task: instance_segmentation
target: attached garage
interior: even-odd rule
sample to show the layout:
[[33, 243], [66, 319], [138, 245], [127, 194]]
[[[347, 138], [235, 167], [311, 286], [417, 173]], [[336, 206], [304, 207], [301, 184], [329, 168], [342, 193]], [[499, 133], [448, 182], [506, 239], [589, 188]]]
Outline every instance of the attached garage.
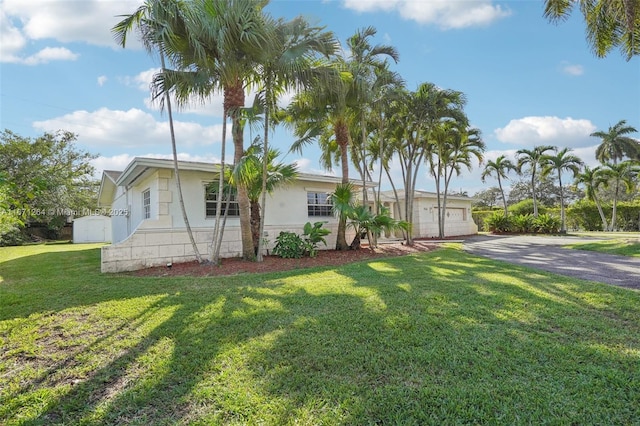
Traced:
[[73, 243], [84, 243], [107, 242], [111, 241], [111, 218], [106, 216], [95, 215], [91, 216], [86, 216], [74, 219], [73, 226]]

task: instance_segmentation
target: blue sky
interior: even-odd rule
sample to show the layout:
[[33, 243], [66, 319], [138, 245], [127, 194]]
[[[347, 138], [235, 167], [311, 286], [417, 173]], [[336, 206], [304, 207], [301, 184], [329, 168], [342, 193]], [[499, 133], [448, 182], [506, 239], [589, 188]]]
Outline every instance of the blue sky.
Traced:
[[[545, 144], [569, 147], [588, 164], [595, 164], [594, 151], [599, 141], [588, 134], [605, 129], [622, 119], [640, 129], [640, 58], [627, 62], [617, 50], [604, 59], [595, 58], [586, 43], [582, 18], [577, 10], [568, 21], [555, 26], [542, 18], [543, 0], [501, 2], [486, 0], [454, 1], [376, 0], [294, 1], [272, 0], [267, 9], [273, 16], [291, 18], [300, 14], [336, 33], [341, 42], [362, 27], [372, 25], [379, 30], [375, 42], [396, 46], [401, 57], [395, 68], [413, 91], [421, 82], [431, 82], [444, 88], [462, 91], [468, 98], [466, 111], [473, 125], [481, 130], [487, 146], [486, 158], [493, 159], [502, 154], [511, 156], [519, 149]], [[68, 130], [78, 134], [77, 146], [99, 155], [93, 164], [99, 169], [122, 170], [134, 156], [167, 156], [171, 153], [167, 119], [149, 99], [148, 83], [159, 64], [134, 42], [126, 50], [115, 45], [109, 30], [119, 19], [116, 15], [131, 14], [141, 2], [134, 0], [1, 0], [0, 5], [0, 128], [33, 138], [47, 131]], [[221, 132], [221, 96], [216, 96], [206, 105], [197, 105], [175, 114], [179, 151], [184, 159], [215, 161], [219, 159]], [[462, 189], [472, 194], [497, 183], [490, 179], [483, 185], [479, 179], [481, 166], [476, 165], [451, 184], [454, 190]], [[297, 161], [303, 171], [325, 173], [319, 168], [317, 148], [310, 146], [301, 155], [287, 154], [283, 161]], [[286, 153], [293, 138], [285, 129], [279, 129], [271, 141]], [[417, 186], [423, 190], [435, 190], [424, 168]]]

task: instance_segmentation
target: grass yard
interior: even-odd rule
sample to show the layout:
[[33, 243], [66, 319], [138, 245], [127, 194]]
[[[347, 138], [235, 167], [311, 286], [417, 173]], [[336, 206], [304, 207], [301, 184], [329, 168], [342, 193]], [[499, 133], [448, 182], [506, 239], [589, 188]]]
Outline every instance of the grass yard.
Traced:
[[285, 273], [214, 278], [143, 278], [126, 275], [100, 275], [98, 246], [57, 245], [0, 249], [0, 425], [96, 424], [329, 424], [513, 424], [637, 424], [640, 417], [640, 292], [556, 276], [468, 255], [452, 247], [428, 253], [352, 264], [334, 269], [299, 270]]
[[613, 240], [600, 241], [588, 243], [573, 244], [568, 246], [569, 248], [583, 250], [596, 251], [611, 254], [636, 257], [640, 257], [640, 239], [611, 239]]

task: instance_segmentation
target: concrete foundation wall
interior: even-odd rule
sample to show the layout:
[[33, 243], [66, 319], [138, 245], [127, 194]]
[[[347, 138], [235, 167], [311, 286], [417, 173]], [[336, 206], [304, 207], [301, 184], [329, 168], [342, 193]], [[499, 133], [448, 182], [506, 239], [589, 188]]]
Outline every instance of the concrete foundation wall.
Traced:
[[[147, 229], [140, 227], [129, 238], [117, 244], [102, 247], [102, 256], [101, 271], [108, 273], [132, 271], [155, 266], [163, 266], [169, 263], [176, 263], [187, 262], [196, 260], [190, 240], [185, 229]], [[241, 242], [240, 227], [225, 227], [223, 243], [220, 252], [221, 258], [237, 257], [241, 251], [242, 246]], [[210, 259], [212, 252], [210, 245], [213, 237], [213, 228], [192, 228], [196, 243], [203, 258]], [[264, 251], [272, 252], [277, 237], [281, 231], [286, 231], [302, 233], [304, 223], [284, 226], [266, 226], [265, 232], [268, 242]], [[324, 227], [332, 231], [326, 238], [328, 246], [320, 245], [318, 249], [331, 249], [335, 248], [337, 224], [328, 222]], [[347, 235], [348, 243], [353, 236]]]

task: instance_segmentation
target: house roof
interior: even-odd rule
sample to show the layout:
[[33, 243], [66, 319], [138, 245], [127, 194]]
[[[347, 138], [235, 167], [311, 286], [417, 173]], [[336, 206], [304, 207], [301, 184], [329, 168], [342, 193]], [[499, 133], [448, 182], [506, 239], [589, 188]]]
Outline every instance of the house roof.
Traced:
[[[428, 191], [420, 190], [416, 190], [414, 193], [414, 199], [423, 198], [437, 198], [437, 193]], [[396, 198], [393, 190], [387, 190], [385, 191], [381, 191], [380, 198], [381, 196], [382, 201], [388, 201], [395, 202]], [[469, 201], [473, 201], [474, 199], [466, 196], [454, 195], [449, 194], [446, 199], [452, 200]], [[402, 189], [397, 190], [398, 197], [401, 201], [405, 199], [405, 191]]]
[[[103, 171], [103, 174], [98, 197], [98, 202], [99, 206], [104, 207], [110, 206], [118, 186], [126, 186], [134, 184], [137, 180], [148, 175], [157, 169], [174, 169], [173, 160], [169, 159], [165, 159], [141, 157], [135, 157], [126, 167], [123, 172], [107, 170]], [[178, 161], [178, 166], [180, 170], [200, 171], [214, 173], [219, 173], [220, 169], [220, 164], [190, 161]], [[342, 180], [340, 177], [307, 173], [298, 173], [298, 180], [313, 182], [319, 182], [339, 184]], [[367, 187], [372, 188], [376, 186], [377, 182], [367, 182]], [[351, 178], [352, 183], [359, 186], [362, 182]]]

